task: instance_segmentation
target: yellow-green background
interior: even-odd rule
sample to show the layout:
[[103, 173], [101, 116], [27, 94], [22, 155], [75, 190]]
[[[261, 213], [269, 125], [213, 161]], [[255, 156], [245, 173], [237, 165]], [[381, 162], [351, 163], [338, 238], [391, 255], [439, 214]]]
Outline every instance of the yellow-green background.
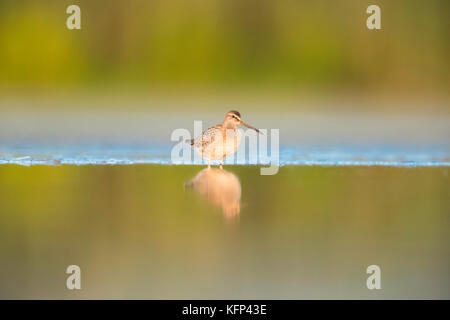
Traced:
[[[381, 101], [396, 99], [387, 109], [407, 111], [413, 108], [409, 102], [423, 101], [416, 109], [425, 110], [434, 109], [448, 111], [449, 61], [449, 2], [445, 0], [345, 1], [196, 0], [146, 1], [141, 0], [91, 1], [13, 1], [5, 0], [0, 2], [0, 98], [9, 98], [0, 103], [1, 108], [8, 108], [11, 99], [30, 98], [22, 104], [33, 109], [33, 100], [43, 97], [49, 100], [63, 96], [58, 108], [74, 108], [65, 104], [64, 100], [94, 95], [111, 106], [126, 109], [128, 104], [114, 105], [114, 96], [121, 95], [134, 97], [152, 98], [161, 94], [166, 98], [185, 98], [193, 95], [198, 99], [218, 95], [224, 97], [246, 95], [256, 102], [273, 93], [277, 98], [288, 96], [300, 100], [307, 96], [331, 99], [331, 109], [334, 96], [345, 96], [349, 102], [363, 95], [374, 103], [348, 107], [360, 110], [381, 108]], [[66, 26], [66, 7], [75, 3], [81, 7], [82, 30], [68, 30]], [[366, 9], [371, 3], [381, 6], [381, 30], [367, 30], [366, 25]], [[138, 108], [158, 109], [157, 103]], [[238, 105], [243, 100], [235, 99]]]

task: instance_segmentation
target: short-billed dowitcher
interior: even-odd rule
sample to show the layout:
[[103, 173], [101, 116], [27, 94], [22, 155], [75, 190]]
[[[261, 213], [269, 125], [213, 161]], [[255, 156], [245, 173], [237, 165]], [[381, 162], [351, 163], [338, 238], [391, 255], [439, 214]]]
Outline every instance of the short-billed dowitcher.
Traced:
[[223, 160], [229, 156], [235, 153], [240, 143], [241, 138], [241, 134], [237, 128], [240, 125], [253, 129], [259, 133], [260, 131], [241, 120], [241, 116], [239, 112], [231, 109], [225, 116], [223, 123], [218, 125], [213, 126], [207, 129], [197, 138], [189, 140], [190, 144], [204, 159], [208, 160], [208, 168], [210, 168], [210, 160], [220, 160], [220, 168], [222, 168]]

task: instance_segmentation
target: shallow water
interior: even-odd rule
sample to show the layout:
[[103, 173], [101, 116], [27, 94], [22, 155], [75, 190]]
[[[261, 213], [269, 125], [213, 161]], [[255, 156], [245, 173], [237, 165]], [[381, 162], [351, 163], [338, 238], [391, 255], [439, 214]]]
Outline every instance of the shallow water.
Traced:
[[[177, 114], [133, 111], [121, 112], [112, 110], [107, 113], [93, 110], [64, 111], [52, 110], [42, 110], [38, 112], [28, 109], [21, 112], [17, 111], [0, 112], [0, 164], [15, 164], [26, 165], [43, 164], [47, 165], [70, 164], [80, 165], [91, 164], [192, 164], [196, 160], [175, 160], [170, 157], [172, 149], [180, 141], [171, 141], [171, 135], [176, 128], [184, 128], [194, 135], [194, 120], [203, 119], [203, 128], [215, 124], [222, 118], [222, 114], [202, 112], [183, 113], [178, 111]], [[408, 167], [421, 166], [450, 166], [450, 119], [448, 115], [360, 113], [304, 112], [279, 113], [275, 118], [266, 113], [245, 112], [247, 121], [261, 129], [279, 129], [279, 165], [376, 165]], [[248, 150], [245, 158], [235, 160], [237, 164], [251, 164]], [[266, 164], [268, 160], [259, 158], [256, 163]]]
[[[194, 190], [183, 188], [203, 167], [199, 166], [140, 165], [120, 166], [33, 166], [1, 165], [0, 170], [0, 251], [1, 260], [0, 298], [291, 298], [450, 298], [450, 233], [450, 179], [447, 167], [365, 167], [283, 166], [276, 176], [260, 176], [258, 166], [224, 166], [239, 178], [242, 190], [239, 216], [229, 220], [219, 206], [209, 202]], [[67, 265], [78, 264], [82, 271], [82, 291], [70, 291], [65, 288]], [[380, 265], [382, 274], [382, 289], [369, 291], [366, 287], [366, 267], [373, 264]]]
[[[225, 165], [225, 171], [201, 171], [206, 166], [194, 165], [195, 160], [173, 161], [170, 157], [172, 147], [178, 142], [169, 140], [174, 129], [183, 128], [193, 132], [193, 121], [201, 117], [205, 126], [214, 125], [222, 115], [195, 112], [182, 114], [81, 110], [72, 112], [29, 108], [24, 111], [3, 111], [0, 115], [0, 298], [278, 298], [450, 298], [450, 240], [450, 177], [449, 115], [396, 115], [343, 113], [288, 113], [271, 117], [267, 113], [245, 112], [246, 120], [257, 128], [280, 129], [280, 171], [274, 176], [260, 176], [260, 165]], [[69, 291], [65, 287], [67, 265], [78, 264], [82, 271], [82, 291]], [[382, 269], [382, 291], [369, 291], [366, 287], [366, 268], [374, 263]], [[247, 156], [236, 164], [251, 164]]]

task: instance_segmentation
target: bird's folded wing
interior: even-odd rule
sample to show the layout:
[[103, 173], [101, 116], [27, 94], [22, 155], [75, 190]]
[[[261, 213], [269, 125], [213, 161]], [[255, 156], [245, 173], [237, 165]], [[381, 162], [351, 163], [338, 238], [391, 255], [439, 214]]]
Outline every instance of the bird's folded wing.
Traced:
[[220, 131], [220, 127], [218, 126], [213, 126], [204, 131], [201, 136], [200, 136], [196, 139], [195, 144], [198, 147], [202, 146], [202, 149], [214, 143], [217, 138], [218, 138]]

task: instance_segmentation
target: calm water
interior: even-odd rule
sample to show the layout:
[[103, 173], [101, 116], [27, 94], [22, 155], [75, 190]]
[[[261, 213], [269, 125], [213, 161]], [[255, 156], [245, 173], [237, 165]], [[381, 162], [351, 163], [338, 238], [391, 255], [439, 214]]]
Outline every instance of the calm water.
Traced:
[[[261, 176], [257, 166], [226, 166], [230, 179], [230, 195], [239, 186], [242, 191], [237, 215], [235, 206], [229, 210], [209, 201], [188, 183], [204, 167], [200, 166], [138, 165], [122, 166], [34, 166], [0, 165], [0, 298], [363, 298], [450, 298], [450, 188], [449, 167], [371, 167], [283, 166], [276, 176]], [[82, 272], [82, 290], [75, 292], [65, 289], [66, 267], [72, 264], [80, 265]], [[382, 290], [369, 291], [366, 287], [366, 267], [373, 264], [380, 265], [382, 273]]]
[[[134, 164], [202, 164], [201, 160], [197, 161], [194, 157], [194, 151], [191, 151], [190, 160], [171, 160], [171, 149], [174, 145], [143, 144], [133, 145], [100, 142], [93, 144], [59, 144], [49, 146], [16, 144], [0, 146], [0, 164], [15, 164], [27, 166], [34, 165], [58, 165], [62, 164], [85, 165], [94, 164], [98, 165], [108, 164], [112, 165], [117, 164], [127, 165]], [[277, 163], [282, 166], [289, 165], [360, 166], [370, 166], [374, 165], [383, 166], [410, 167], [450, 167], [450, 150], [441, 145], [416, 147], [399, 145], [349, 145], [305, 146], [282, 146], [279, 151]], [[241, 164], [249, 164], [250, 160], [248, 154], [243, 159], [226, 159], [224, 163]], [[270, 147], [269, 149], [269, 157], [262, 161], [256, 158], [254, 164], [270, 164]]]

